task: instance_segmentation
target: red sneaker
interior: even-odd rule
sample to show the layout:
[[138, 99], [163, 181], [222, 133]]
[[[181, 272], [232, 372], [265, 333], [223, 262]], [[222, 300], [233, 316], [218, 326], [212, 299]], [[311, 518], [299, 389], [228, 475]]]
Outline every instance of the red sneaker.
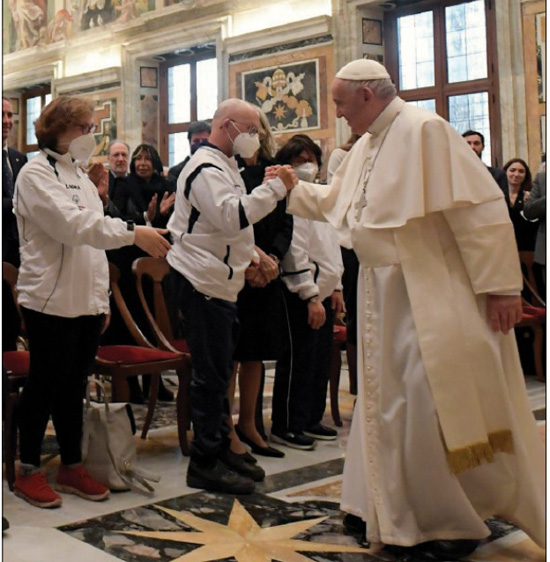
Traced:
[[62, 502], [62, 498], [52, 489], [47, 480], [46, 475], [41, 471], [23, 476], [19, 471], [14, 483], [14, 493], [31, 504], [38, 507], [45, 508], [52, 508], [61, 506]]
[[83, 466], [80, 465], [72, 468], [62, 465], [60, 465], [56, 480], [55, 488], [57, 491], [74, 494], [86, 499], [93, 501], [100, 501], [106, 499], [110, 493], [109, 489], [92, 478]]

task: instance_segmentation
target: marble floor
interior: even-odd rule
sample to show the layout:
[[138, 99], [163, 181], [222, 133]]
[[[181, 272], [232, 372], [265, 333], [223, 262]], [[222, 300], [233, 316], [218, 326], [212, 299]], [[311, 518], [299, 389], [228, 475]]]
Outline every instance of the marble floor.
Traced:
[[[343, 427], [339, 429], [339, 441], [320, 442], [314, 451], [300, 451], [282, 447], [287, 455], [282, 459], [258, 458], [268, 477], [253, 495], [238, 497], [204, 492], [186, 487], [185, 478], [188, 459], [180, 453], [175, 427], [167, 420], [151, 430], [146, 442], [136, 436], [140, 466], [162, 476], [152, 497], [132, 492], [114, 493], [106, 502], [92, 503], [70, 495], [63, 495], [63, 505], [60, 509], [44, 510], [33, 507], [10, 493], [4, 478], [3, 485], [3, 513], [12, 525], [3, 535], [2, 554], [5, 562], [113, 562], [117, 560], [146, 562], [233, 560], [250, 562], [276, 560], [285, 562], [330, 561], [347, 561], [424, 562], [424, 558], [382, 549], [379, 544], [362, 549], [355, 536], [345, 534], [339, 504], [342, 469], [354, 398], [347, 391], [347, 373], [342, 372], [340, 402]], [[493, 535], [468, 559], [472, 562], [542, 562], [546, 556], [525, 534], [504, 521], [492, 520], [488, 522]], [[545, 385], [528, 377], [527, 384], [530, 401], [544, 439], [546, 411]], [[55, 476], [59, 457], [48, 455], [45, 467], [51, 481]], [[268, 370], [266, 380], [268, 404], [273, 372]], [[167, 374], [167, 385], [177, 379]], [[326, 424], [331, 423], [327, 406]], [[264, 414], [269, 420], [269, 409]]]

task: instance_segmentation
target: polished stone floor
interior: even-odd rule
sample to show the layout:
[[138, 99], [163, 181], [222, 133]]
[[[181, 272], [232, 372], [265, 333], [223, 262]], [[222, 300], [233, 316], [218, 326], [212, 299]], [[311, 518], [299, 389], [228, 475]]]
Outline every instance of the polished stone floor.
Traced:
[[[377, 544], [363, 549], [354, 536], [345, 534], [339, 504], [342, 466], [354, 399], [347, 391], [347, 373], [342, 372], [340, 403], [343, 424], [338, 441], [320, 442], [315, 451], [299, 451], [282, 447], [287, 455], [282, 459], [258, 458], [268, 477], [253, 495], [238, 497], [203, 492], [186, 487], [185, 476], [188, 459], [181, 454], [169, 407], [160, 412], [156, 424], [145, 442], [137, 438], [140, 466], [162, 476], [154, 495], [150, 497], [131, 492], [112, 494], [107, 501], [98, 503], [88, 502], [74, 496], [64, 495], [62, 508], [41, 511], [11, 494], [3, 481], [3, 512], [12, 526], [3, 536], [3, 560], [9, 562], [49, 562], [180, 561], [233, 560], [250, 562], [276, 560], [287, 562], [325, 561], [424, 562], [424, 559], [401, 552], [389, 552]], [[546, 555], [526, 535], [505, 521], [490, 520], [492, 535], [469, 559], [473, 562], [542, 562]], [[528, 377], [527, 385], [530, 401], [544, 439], [546, 402], [544, 385]], [[51, 481], [55, 476], [59, 457], [46, 455], [46, 469]], [[273, 371], [267, 371], [266, 404], [268, 404]], [[327, 408], [326, 423], [331, 424], [330, 413]], [[167, 385], [176, 379], [167, 375]], [[269, 420], [268, 408], [263, 412]]]

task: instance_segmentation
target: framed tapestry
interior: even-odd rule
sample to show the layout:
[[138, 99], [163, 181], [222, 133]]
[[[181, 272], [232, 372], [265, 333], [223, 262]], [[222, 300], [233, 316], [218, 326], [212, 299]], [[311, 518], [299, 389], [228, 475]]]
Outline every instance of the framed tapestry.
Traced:
[[[262, 51], [257, 57], [255, 52], [245, 53], [229, 65], [229, 96], [247, 100], [266, 114], [278, 147], [282, 146], [289, 138], [298, 133], [306, 134], [321, 146], [326, 160], [336, 144], [335, 126], [336, 122], [335, 107], [330, 96], [330, 85], [334, 76], [334, 56], [332, 43], [323, 43], [298, 49], [286, 50], [279, 44], [269, 53]], [[322, 177], [324, 172], [324, 166], [321, 172]]]
[[319, 59], [313, 59], [292, 63], [266, 67], [242, 73], [242, 91], [245, 100], [259, 107], [267, 116], [273, 132], [282, 133], [298, 132], [320, 128], [319, 108], [320, 104], [319, 77]]

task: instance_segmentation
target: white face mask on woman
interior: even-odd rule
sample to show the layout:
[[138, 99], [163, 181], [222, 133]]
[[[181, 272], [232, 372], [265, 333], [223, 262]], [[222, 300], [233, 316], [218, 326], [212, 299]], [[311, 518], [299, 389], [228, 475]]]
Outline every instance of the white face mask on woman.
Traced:
[[293, 169], [298, 179], [308, 182], [313, 182], [317, 176], [318, 172], [318, 166], [314, 163], [308, 162], [298, 166]]
[[232, 151], [234, 155], [239, 155], [244, 158], [251, 158], [260, 147], [259, 135], [257, 133], [253, 135], [241, 132], [239, 128], [231, 121], [234, 127], [239, 131], [239, 135], [232, 141], [233, 143]]
[[80, 136], [72, 140], [68, 147], [68, 151], [73, 159], [79, 161], [80, 163], [85, 164], [91, 156], [96, 146], [93, 133], [90, 133]]

